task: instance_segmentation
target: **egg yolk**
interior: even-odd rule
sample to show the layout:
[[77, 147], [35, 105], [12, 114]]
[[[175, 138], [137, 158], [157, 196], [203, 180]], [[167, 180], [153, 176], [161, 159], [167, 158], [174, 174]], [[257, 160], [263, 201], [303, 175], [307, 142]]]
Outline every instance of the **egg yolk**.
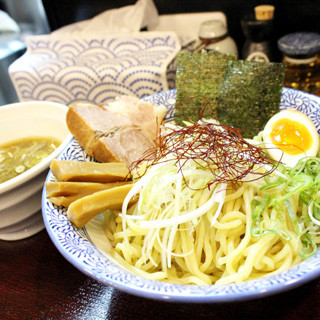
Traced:
[[271, 142], [286, 153], [292, 155], [297, 155], [302, 153], [310, 149], [313, 140], [311, 135], [309, 131], [306, 126], [296, 121], [284, 118], [276, 121], [273, 126], [270, 136]]

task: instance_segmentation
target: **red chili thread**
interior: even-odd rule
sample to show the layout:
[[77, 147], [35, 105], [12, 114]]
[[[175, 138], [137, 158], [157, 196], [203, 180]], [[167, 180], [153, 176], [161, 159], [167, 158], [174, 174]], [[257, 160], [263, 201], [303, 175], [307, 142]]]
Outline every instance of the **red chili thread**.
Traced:
[[[139, 167], [142, 162], [147, 162], [145, 172], [139, 173], [141, 178], [146, 173], [148, 169], [155, 164], [175, 160], [179, 172], [183, 173], [182, 169], [189, 160], [193, 160], [203, 169], [210, 170], [213, 175], [213, 180], [208, 183], [206, 187], [210, 188], [211, 185], [217, 182], [224, 183], [238, 183], [250, 173], [258, 176], [246, 181], [253, 181], [270, 174], [274, 171], [279, 163], [271, 160], [267, 155], [262, 148], [252, 145], [243, 138], [239, 129], [232, 128], [221, 124], [204, 121], [198, 121], [184, 127], [173, 125], [169, 128], [165, 127], [160, 128], [155, 147], [147, 150], [141, 158], [132, 164], [130, 171]], [[270, 169], [263, 172], [257, 170], [258, 166], [268, 165]], [[200, 120], [201, 120], [204, 109], [209, 105], [207, 100], [200, 114]]]

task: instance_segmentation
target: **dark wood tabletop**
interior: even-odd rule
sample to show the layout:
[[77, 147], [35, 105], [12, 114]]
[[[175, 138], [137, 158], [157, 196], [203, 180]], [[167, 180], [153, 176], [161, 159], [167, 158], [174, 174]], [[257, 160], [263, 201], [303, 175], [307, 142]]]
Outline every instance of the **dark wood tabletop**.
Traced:
[[320, 319], [320, 279], [313, 281], [288, 292], [257, 300], [222, 304], [186, 304], [156, 301], [130, 295], [108, 286], [103, 285], [80, 272], [61, 255], [52, 242], [45, 229], [39, 233], [27, 239], [12, 242], [0, 241], [0, 320], [57, 319], [80, 319], [91, 320], [110, 319], [114, 320], [131, 319], [194, 319], [231, 319], [269, 319], [287, 319], [294, 320], [309, 319]]

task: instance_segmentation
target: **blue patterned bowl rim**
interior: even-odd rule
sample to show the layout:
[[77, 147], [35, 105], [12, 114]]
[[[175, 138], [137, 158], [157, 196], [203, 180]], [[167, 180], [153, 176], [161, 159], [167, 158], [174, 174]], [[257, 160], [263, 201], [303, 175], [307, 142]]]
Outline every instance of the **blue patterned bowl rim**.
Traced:
[[[134, 295], [162, 301], [197, 303], [219, 303], [240, 301], [260, 298], [289, 290], [308, 282], [320, 276], [320, 249], [310, 258], [284, 272], [254, 280], [234, 284], [224, 285], [199, 286], [193, 285], [181, 285], [151, 280], [135, 275], [113, 263], [107, 256], [94, 246], [85, 227], [77, 230], [68, 220], [63, 209], [53, 205], [46, 199], [46, 190], [44, 186], [42, 197], [42, 209], [44, 222], [48, 233], [53, 243], [64, 257], [79, 270], [88, 276], [104, 284]], [[292, 89], [283, 88], [280, 109], [295, 108], [309, 115], [315, 123], [319, 132], [320, 128], [320, 98], [315, 96]], [[168, 107], [173, 107], [176, 95], [176, 90], [171, 90], [145, 98], [157, 105], [162, 104]], [[58, 159], [74, 159], [83, 160], [86, 156], [76, 141], [73, 140], [60, 155]], [[53, 176], [50, 170], [46, 181], [53, 181]], [[174, 115], [170, 113], [169, 117]]]

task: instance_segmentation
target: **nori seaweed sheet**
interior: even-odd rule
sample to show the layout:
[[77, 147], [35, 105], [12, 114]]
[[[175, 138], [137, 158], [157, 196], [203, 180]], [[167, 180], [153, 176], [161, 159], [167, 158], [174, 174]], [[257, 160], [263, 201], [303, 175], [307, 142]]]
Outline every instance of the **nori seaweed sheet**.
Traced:
[[[181, 102], [183, 103], [175, 109], [175, 122], [181, 126], [183, 120], [191, 120], [195, 121], [199, 120], [200, 114], [205, 100], [201, 97], [196, 97], [200, 95], [208, 98], [213, 109], [215, 110], [217, 103], [217, 98], [221, 82], [226, 69], [226, 63], [230, 60], [235, 59], [234, 56], [221, 53], [217, 51], [212, 51], [208, 52], [180, 52], [177, 57], [176, 85], [177, 89], [177, 95], [176, 106]], [[204, 118], [214, 118], [210, 108], [206, 108], [204, 114]], [[192, 97], [194, 99], [187, 100]]]
[[213, 115], [211, 108], [206, 107], [203, 117], [208, 118], [216, 117], [221, 123], [243, 130], [244, 137], [252, 137], [261, 131], [269, 118], [279, 111], [282, 87], [284, 81], [285, 65], [280, 63], [259, 62], [238, 60], [233, 56], [224, 54], [217, 51], [208, 52], [179, 52], [177, 59], [176, 83], [177, 93], [175, 116], [176, 124], [183, 125], [182, 121], [199, 120], [201, 111], [204, 105], [205, 97], [209, 100], [214, 113]]
[[242, 133], [244, 137], [252, 138], [262, 130], [269, 119], [279, 111], [282, 87], [284, 81], [285, 65], [280, 63], [269, 63], [238, 60], [227, 64], [225, 73], [218, 94], [218, 100], [216, 112], [218, 120], [222, 123], [229, 126], [243, 129]]

